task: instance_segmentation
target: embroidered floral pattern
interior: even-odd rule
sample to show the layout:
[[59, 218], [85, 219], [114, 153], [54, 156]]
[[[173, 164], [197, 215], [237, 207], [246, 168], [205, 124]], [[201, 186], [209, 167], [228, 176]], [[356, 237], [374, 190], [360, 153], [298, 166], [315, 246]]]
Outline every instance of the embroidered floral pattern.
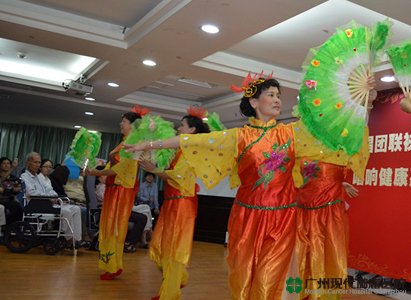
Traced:
[[262, 152], [265, 159], [258, 169], [258, 173], [260, 177], [260, 179], [256, 181], [254, 185], [253, 190], [262, 184], [264, 184], [264, 189], [269, 184], [274, 177], [276, 171], [281, 170], [282, 172], [286, 172], [285, 165], [291, 160], [288, 156], [287, 151], [291, 143], [291, 139], [289, 139], [286, 144], [280, 145], [276, 142], [272, 147], [272, 152]]
[[320, 169], [318, 165], [318, 161], [314, 161], [308, 162], [309, 161], [304, 161], [304, 166], [302, 171], [303, 179], [303, 186], [312, 178], [317, 178], [317, 174]]

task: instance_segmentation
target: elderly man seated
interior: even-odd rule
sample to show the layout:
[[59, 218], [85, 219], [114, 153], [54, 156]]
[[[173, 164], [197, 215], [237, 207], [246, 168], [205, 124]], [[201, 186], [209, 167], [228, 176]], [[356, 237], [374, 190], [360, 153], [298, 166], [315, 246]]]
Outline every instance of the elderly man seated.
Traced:
[[[50, 180], [47, 181], [39, 177], [38, 172], [40, 168], [41, 158], [39, 154], [35, 152], [27, 154], [26, 161], [26, 171], [21, 175], [21, 179], [24, 181], [26, 188], [26, 194], [28, 197], [33, 196], [53, 196], [57, 197], [57, 193], [52, 189]], [[77, 247], [83, 247], [88, 246], [88, 243], [82, 239], [82, 233], [81, 210], [79, 206], [67, 204], [63, 204], [62, 209], [62, 217], [67, 219], [74, 232], [74, 237]], [[62, 222], [62, 231], [66, 233], [71, 233], [70, 229], [67, 222]]]

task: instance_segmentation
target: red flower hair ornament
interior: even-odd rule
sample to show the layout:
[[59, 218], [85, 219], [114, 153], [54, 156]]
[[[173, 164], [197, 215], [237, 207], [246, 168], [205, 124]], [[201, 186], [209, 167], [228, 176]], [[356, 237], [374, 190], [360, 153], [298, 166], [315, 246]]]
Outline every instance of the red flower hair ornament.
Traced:
[[207, 114], [207, 110], [203, 107], [199, 106], [190, 105], [187, 110], [187, 114], [191, 116], [196, 117], [202, 120], [203, 119], [205, 118]]
[[142, 117], [143, 116], [149, 113], [151, 111], [147, 108], [144, 108], [137, 104], [137, 105], [134, 106], [131, 110], [131, 112], [133, 112]]
[[257, 85], [261, 84], [267, 80], [272, 78], [273, 72], [270, 74], [265, 78], [263, 77], [264, 75], [264, 71], [260, 72], [262, 73], [257, 74], [257, 73], [253, 75], [252, 77], [250, 71], [244, 79], [241, 87], [233, 85], [229, 86], [231, 90], [237, 93], [241, 93], [244, 92], [244, 97], [249, 98], [251, 98], [257, 91]]

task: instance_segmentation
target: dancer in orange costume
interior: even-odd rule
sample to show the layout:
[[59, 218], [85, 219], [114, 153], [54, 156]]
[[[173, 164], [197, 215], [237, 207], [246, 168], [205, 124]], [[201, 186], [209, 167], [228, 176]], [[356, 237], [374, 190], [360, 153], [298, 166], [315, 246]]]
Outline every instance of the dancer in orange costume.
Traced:
[[[312, 136], [301, 122], [297, 122], [295, 138], [300, 141], [296, 146], [296, 152], [309, 154], [310, 158], [302, 157], [297, 159], [293, 172], [295, 184], [298, 188], [297, 198], [297, 238], [296, 247], [299, 275], [303, 282], [303, 291], [300, 295], [301, 298], [322, 299], [338, 299], [342, 297], [337, 293], [329, 293], [308, 295], [303, 292], [305, 288], [312, 290], [319, 290], [318, 280], [323, 280], [323, 290], [331, 289], [344, 289], [349, 288], [347, 275], [348, 237], [349, 229], [348, 218], [345, 206], [345, 196], [353, 197], [359, 192], [344, 180], [350, 168], [362, 180], [369, 157], [368, 134], [368, 127], [365, 131], [362, 146], [358, 153], [350, 157], [342, 151], [331, 151], [320, 143]], [[369, 100], [369, 109], [373, 108], [372, 103], [376, 97], [376, 91], [372, 90]], [[371, 77], [368, 84], [371, 88], [375, 83]], [[337, 280], [342, 280], [338, 286]]]
[[[136, 178], [138, 163], [132, 159], [120, 158], [119, 151], [124, 146], [122, 142], [109, 154], [109, 162], [104, 170], [100, 170], [94, 169], [90, 170], [86, 169], [84, 174], [94, 176], [107, 176], [104, 198], [104, 202], [100, 218], [99, 229], [99, 268], [106, 272], [100, 275], [100, 279], [105, 280], [111, 280], [122, 273], [123, 269], [123, 255], [124, 243], [128, 228], [128, 222], [138, 188], [138, 182]], [[125, 138], [132, 131], [132, 123], [149, 111], [136, 106], [132, 111], [124, 114], [120, 123], [121, 131]]]
[[[196, 186], [195, 182], [185, 183], [183, 178], [188, 177], [195, 177], [194, 172], [190, 166], [184, 160], [181, 155], [181, 151], [178, 151], [168, 170], [164, 171], [160, 171], [156, 169], [155, 165], [147, 161], [141, 161], [141, 167], [149, 172], [153, 172], [166, 181], [164, 193], [164, 200], [159, 218], [156, 224], [150, 244], [149, 256], [157, 265], [162, 270], [163, 280], [160, 290], [159, 296], [152, 298], [164, 300], [180, 299], [181, 295], [180, 287], [187, 285], [188, 275], [186, 268], [191, 256], [195, 221], [197, 213], [197, 203]], [[205, 133], [209, 132], [208, 125], [201, 120], [205, 117], [205, 110], [201, 108], [190, 107], [186, 116], [181, 120], [181, 124], [177, 131], [181, 134], [188, 134]]]
[[[230, 174], [231, 187], [239, 186], [234, 205], [231, 211], [228, 227], [229, 237], [228, 247], [229, 285], [232, 299], [262, 299], [276, 300], [285, 299], [286, 293], [284, 289], [286, 275], [289, 270], [295, 244], [296, 232], [296, 192], [292, 178], [294, 162], [296, 156], [294, 140], [294, 124], [277, 124], [276, 119], [279, 115], [281, 106], [279, 81], [271, 78], [253, 77], [249, 75], [243, 82], [243, 86], [234, 90], [244, 92], [240, 105], [241, 112], [246, 116], [250, 117], [249, 124], [242, 128], [236, 128], [208, 134], [192, 135], [183, 135], [160, 142], [124, 146], [129, 151], [139, 151], [152, 148], [180, 148], [185, 161], [194, 169], [196, 177], [200, 178], [208, 189]], [[194, 182], [196, 178], [184, 177], [185, 182]]]
[[[318, 281], [323, 281], [321, 289], [325, 290], [332, 289], [336, 290], [350, 288], [347, 276], [348, 234], [348, 218], [345, 206], [345, 190], [356, 191], [353, 187], [345, 182], [346, 167], [334, 164], [315, 161], [303, 161], [303, 174], [313, 177], [299, 190], [296, 200], [298, 204], [297, 217], [297, 240], [296, 245], [299, 269], [299, 276], [303, 281], [304, 289], [319, 290]], [[325, 293], [320, 295], [310, 295], [310, 299], [340, 299], [340, 294]], [[301, 298], [308, 297], [304, 292], [300, 294]], [[338, 287], [338, 280], [341, 280]]]
[[147, 143], [125, 146], [130, 151], [137, 151], [152, 148], [181, 148], [183, 158], [174, 166], [177, 171], [180, 162], [189, 163], [195, 172], [195, 176], [185, 176], [180, 174], [186, 185], [194, 185], [195, 177], [200, 178], [209, 189], [214, 186], [222, 179], [231, 173], [230, 183], [233, 187], [240, 185], [231, 213], [228, 228], [230, 239], [228, 245], [229, 282], [232, 299], [281, 299], [285, 275], [288, 269], [294, 247], [296, 230], [295, 191], [291, 177], [294, 160], [293, 129], [291, 125], [277, 124], [275, 119], [280, 113], [281, 104], [279, 83], [274, 79], [253, 78], [249, 75], [243, 83], [244, 93], [240, 106], [243, 114], [250, 117], [250, 124], [244, 127], [197, 135], [184, 135], [161, 142]]

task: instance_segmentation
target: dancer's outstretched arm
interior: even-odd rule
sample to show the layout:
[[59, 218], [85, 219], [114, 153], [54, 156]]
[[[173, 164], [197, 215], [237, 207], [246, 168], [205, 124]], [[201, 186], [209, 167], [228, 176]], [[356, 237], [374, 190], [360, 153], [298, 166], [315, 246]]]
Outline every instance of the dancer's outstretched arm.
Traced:
[[164, 149], [162, 148], [171, 149], [179, 148], [180, 144], [180, 136], [176, 136], [163, 141], [162, 140], [143, 142], [138, 144], [130, 145], [124, 144], [124, 149], [128, 152], [133, 152], [149, 150], [154, 149]]

